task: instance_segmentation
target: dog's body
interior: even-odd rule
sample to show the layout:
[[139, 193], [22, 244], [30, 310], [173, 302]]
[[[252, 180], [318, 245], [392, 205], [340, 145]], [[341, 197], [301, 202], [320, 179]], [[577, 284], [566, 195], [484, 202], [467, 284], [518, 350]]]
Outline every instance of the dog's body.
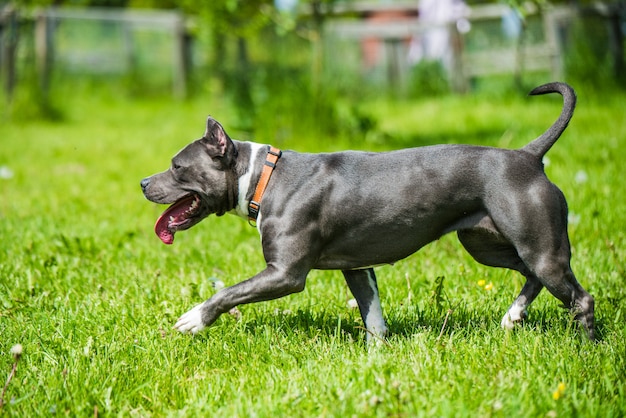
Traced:
[[[570, 267], [570, 246], [567, 233], [567, 204], [561, 192], [543, 173], [542, 157], [566, 128], [575, 108], [575, 95], [570, 87], [561, 83], [551, 83], [535, 89], [531, 94], [558, 92], [564, 96], [564, 108], [557, 122], [541, 136], [520, 150], [510, 150], [463, 145], [439, 145], [383, 153], [349, 152], [322, 154], [304, 154], [287, 151], [280, 156], [261, 202], [257, 224], [267, 265], [266, 269], [248, 280], [222, 290], [181, 317], [175, 326], [179, 331], [195, 333], [211, 324], [223, 313], [238, 305], [281, 297], [304, 289], [307, 274], [312, 269], [341, 269], [358, 304], [369, 335], [382, 336], [386, 333], [373, 266], [395, 262], [408, 256], [448, 232], [457, 231], [461, 243], [476, 260], [489, 266], [504, 267], [518, 271], [526, 277], [526, 284], [502, 320], [502, 326], [509, 328], [526, 317], [526, 309], [544, 286], [574, 312], [587, 331], [590, 338], [594, 339], [594, 300], [577, 282]], [[143, 180], [141, 185], [146, 198], [157, 203], [174, 203], [157, 222], [157, 233], [165, 243], [172, 243], [176, 230], [187, 229], [210, 214], [232, 212], [245, 218], [269, 149], [266, 145], [231, 140], [217, 121], [209, 119], [204, 137], [190, 144], [174, 157], [171, 169]]]

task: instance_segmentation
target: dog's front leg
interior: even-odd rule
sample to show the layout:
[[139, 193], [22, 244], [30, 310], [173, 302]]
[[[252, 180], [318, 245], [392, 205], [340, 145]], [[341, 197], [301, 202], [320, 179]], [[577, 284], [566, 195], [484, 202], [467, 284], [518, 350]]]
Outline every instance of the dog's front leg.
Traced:
[[249, 279], [230, 287], [222, 289], [209, 299], [193, 308], [179, 318], [174, 328], [181, 332], [195, 334], [215, 322], [220, 315], [239, 305], [279, 298], [294, 293], [304, 290], [308, 270], [289, 271], [269, 264], [266, 269]]
[[347, 284], [356, 300], [367, 331], [366, 340], [369, 344], [372, 338], [376, 338], [380, 339], [386, 336], [388, 331], [383, 316], [376, 279], [373, 268], [359, 270], [346, 270], [342, 271]]

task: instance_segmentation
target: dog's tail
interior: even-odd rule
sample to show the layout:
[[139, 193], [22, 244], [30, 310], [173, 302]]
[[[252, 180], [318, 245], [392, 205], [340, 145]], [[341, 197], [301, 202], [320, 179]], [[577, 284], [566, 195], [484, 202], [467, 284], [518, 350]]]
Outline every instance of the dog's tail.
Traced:
[[573, 115], [576, 103], [576, 95], [572, 87], [565, 83], [559, 82], [553, 82], [538, 87], [532, 90], [528, 95], [541, 95], [551, 93], [560, 93], [563, 97], [564, 102], [562, 111], [559, 117], [551, 127], [539, 137], [521, 149], [541, 159], [557, 140], [566, 128]]

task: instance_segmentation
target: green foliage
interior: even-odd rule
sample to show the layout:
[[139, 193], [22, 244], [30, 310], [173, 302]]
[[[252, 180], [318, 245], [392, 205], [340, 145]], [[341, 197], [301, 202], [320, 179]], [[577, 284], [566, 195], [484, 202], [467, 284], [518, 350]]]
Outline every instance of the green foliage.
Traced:
[[236, 0], [216, 0], [209, 2], [199, 2], [191, 0], [180, 0], [180, 7], [194, 16], [199, 16], [202, 23], [200, 27], [201, 31], [207, 30], [213, 33], [219, 33], [237, 37], [251, 37], [257, 34], [262, 29], [267, 26], [272, 22], [271, 17], [273, 10], [273, 2], [270, 0], [258, 0], [254, 1]]
[[443, 283], [445, 278], [444, 276], [440, 276], [435, 279], [435, 284], [431, 293], [430, 304], [433, 308], [436, 314], [439, 315], [445, 310], [444, 304], [445, 300]]
[[433, 97], [441, 96], [450, 93], [449, 81], [445, 71], [441, 63], [437, 61], [423, 61], [412, 67], [407, 88], [409, 96], [414, 98]]
[[574, 80], [581, 84], [585, 84], [594, 89], [606, 89], [619, 84], [620, 80], [615, 79], [613, 58], [610, 54], [610, 50], [606, 46], [612, 41], [609, 37], [609, 33], [606, 19], [599, 16], [587, 16], [581, 18], [574, 23], [568, 32], [567, 42], [569, 43], [565, 56], [565, 67], [568, 75]]
[[[12, 345], [20, 343], [25, 349], [8, 389], [1, 416], [371, 416], [619, 416], [625, 415], [626, 378], [624, 261], [626, 244], [625, 187], [620, 161], [625, 152], [622, 95], [608, 95], [597, 101], [579, 89], [579, 107], [568, 130], [548, 155], [547, 174], [566, 194], [572, 216], [573, 268], [582, 284], [596, 297], [599, 343], [588, 343], [556, 300], [545, 291], [532, 306], [527, 324], [510, 333], [501, 330], [498, 322], [524, 282], [519, 274], [477, 265], [452, 236], [444, 237], [403, 262], [377, 269], [384, 311], [392, 333], [387, 344], [365, 348], [360, 314], [346, 305], [350, 294], [339, 272], [311, 272], [305, 292], [278, 300], [240, 307], [241, 319], [227, 315], [198, 337], [179, 335], [170, 328], [180, 314], [214, 293], [211, 277], [230, 285], [250, 277], [264, 266], [256, 231], [234, 216], [213, 217], [178, 235], [174, 246], [163, 246], [151, 228], [163, 208], [145, 201], [138, 184], [143, 177], [166, 168], [172, 155], [204, 131], [204, 118], [209, 112], [219, 119], [234, 138], [241, 138], [236, 114], [227, 102], [206, 96], [179, 103], [164, 99], [135, 99], [112, 92], [75, 87], [64, 98], [64, 120], [53, 122], [39, 118], [2, 120], [0, 128], [0, 372], [7, 376], [13, 364]], [[541, 133], [562, 109], [558, 98], [493, 97], [484, 95], [398, 102], [379, 98], [359, 102], [359, 113], [375, 116], [380, 137], [347, 137], [346, 131], [324, 136], [304, 130], [280, 137], [281, 147], [313, 152], [351, 148], [381, 150], [440, 142], [459, 142], [517, 148]], [[278, 125], [288, 106], [269, 114]], [[273, 142], [275, 138], [255, 137], [260, 142]], [[266, 130], [276, 129], [268, 119]]]

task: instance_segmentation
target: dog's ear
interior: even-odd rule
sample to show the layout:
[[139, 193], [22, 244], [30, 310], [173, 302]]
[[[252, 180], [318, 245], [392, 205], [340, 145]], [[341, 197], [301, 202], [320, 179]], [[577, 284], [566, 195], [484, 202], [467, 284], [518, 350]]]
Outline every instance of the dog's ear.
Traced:
[[208, 155], [212, 158], [219, 158], [228, 164], [234, 156], [234, 145], [219, 122], [209, 116], [207, 120], [206, 130], [202, 140], [206, 147]]

